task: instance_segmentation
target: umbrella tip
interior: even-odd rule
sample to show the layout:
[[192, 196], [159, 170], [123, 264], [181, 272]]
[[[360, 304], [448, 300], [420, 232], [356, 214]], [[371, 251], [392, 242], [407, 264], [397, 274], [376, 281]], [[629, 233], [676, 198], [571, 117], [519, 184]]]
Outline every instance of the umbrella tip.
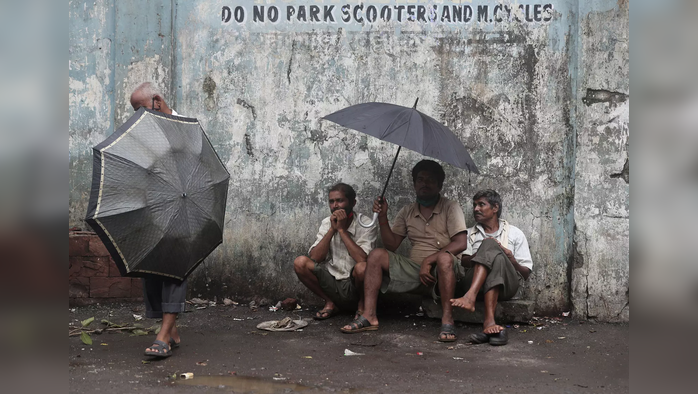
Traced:
[[417, 109], [416, 108], [419, 98], [417, 98], [413, 106], [413, 109]]

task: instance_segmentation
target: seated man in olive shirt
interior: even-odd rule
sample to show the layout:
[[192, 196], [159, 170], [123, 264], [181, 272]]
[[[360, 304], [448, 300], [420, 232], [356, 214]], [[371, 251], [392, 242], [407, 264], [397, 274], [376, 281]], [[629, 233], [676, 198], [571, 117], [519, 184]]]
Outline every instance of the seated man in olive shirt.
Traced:
[[[360, 310], [363, 306], [363, 314], [341, 329], [345, 334], [379, 329], [376, 312], [376, 303], [379, 291], [383, 293], [399, 293], [428, 294], [441, 299], [443, 311], [441, 331], [437, 340], [444, 342], [451, 342], [456, 340], [451, 304], [457, 279], [465, 275], [459, 256], [467, 246], [467, 229], [463, 212], [458, 202], [450, 200], [440, 195], [445, 177], [444, 169], [433, 160], [422, 160], [411, 170], [417, 201], [402, 208], [390, 228], [387, 216], [388, 206], [386, 201], [375, 200], [373, 211], [379, 213], [380, 234], [386, 249], [374, 249], [368, 256], [366, 263], [357, 263], [355, 270], [357, 274], [357, 283], [363, 282], [363, 298], [359, 303]], [[409, 258], [393, 253], [407, 236], [413, 247]]]

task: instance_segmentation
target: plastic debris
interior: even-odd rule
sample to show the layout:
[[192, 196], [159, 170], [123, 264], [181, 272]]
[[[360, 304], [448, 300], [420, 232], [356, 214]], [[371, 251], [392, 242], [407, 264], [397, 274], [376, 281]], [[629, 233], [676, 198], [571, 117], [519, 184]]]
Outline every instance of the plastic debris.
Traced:
[[453, 357], [454, 360], [464, 360], [464, 358], [460, 357]]
[[189, 372], [185, 373], [180, 374], [180, 378], [181, 378], [185, 380], [193, 379], [194, 375], [193, 373]]
[[142, 315], [134, 314], [133, 315], [134, 319], [137, 321], [143, 320], [143, 316]]
[[277, 306], [270, 306], [269, 309], [269, 311], [274, 312], [275, 312], [280, 308]]
[[254, 300], [249, 303], [249, 308], [251, 309], [255, 309], [257, 308], [257, 304]]
[[287, 380], [287, 378], [283, 377], [273, 377], [273, 380], [280, 381]]
[[303, 358], [307, 359], [311, 359], [314, 357], [310, 356], [303, 356]]
[[557, 339], [561, 340], [567, 338], [565, 337], [558, 337]]
[[201, 362], [196, 362], [196, 365], [201, 366], [206, 366], [207, 364], [207, 362], [205, 361], [199, 361]]
[[520, 326], [516, 324], [514, 325], [513, 326], [514, 329], [518, 329]]
[[238, 303], [228, 298], [224, 298], [223, 300], [223, 304], [226, 306], [234, 305], [238, 305]]
[[568, 317], [570, 313], [571, 312], [562, 312], [562, 316], [564, 317]]
[[345, 349], [344, 354], [344, 356], [360, 356], [365, 355], [364, 353], [360, 353], [354, 352], [348, 349]]
[[424, 353], [422, 352], [417, 352], [418, 357], [419, 356], [423, 356]]
[[530, 341], [529, 339], [528, 344], [533, 344], [534, 343], [531, 339]]

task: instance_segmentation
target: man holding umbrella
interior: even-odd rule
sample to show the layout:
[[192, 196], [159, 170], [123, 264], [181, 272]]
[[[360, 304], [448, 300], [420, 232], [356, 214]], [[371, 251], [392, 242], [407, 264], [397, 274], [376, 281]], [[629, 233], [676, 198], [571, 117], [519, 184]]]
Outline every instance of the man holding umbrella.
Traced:
[[[460, 254], [467, 248], [467, 229], [463, 212], [458, 202], [447, 199], [440, 194], [445, 178], [443, 167], [433, 160], [422, 160], [411, 170], [417, 201], [402, 208], [397, 215], [391, 228], [388, 221], [388, 205], [385, 199], [377, 198], [372, 209], [378, 216], [381, 236], [386, 249], [374, 249], [368, 256], [366, 263], [358, 263], [355, 271], [364, 273], [363, 278], [358, 278], [363, 284], [363, 314], [340, 330], [346, 333], [378, 330], [376, 303], [379, 291], [383, 293], [399, 293], [430, 294], [436, 299], [440, 298], [443, 310], [442, 325], [438, 340], [444, 342], [451, 342], [456, 340], [451, 304], [457, 279], [464, 277], [464, 270], [460, 263]], [[413, 247], [409, 258], [393, 253], [407, 236]]]
[[[161, 276], [143, 277], [144, 298], [147, 318], [162, 319], [162, 325], [152, 346], [145, 350], [145, 356], [168, 357], [172, 355], [172, 348], [178, 347], [181, 340], [176, 325], [177, 314], [185, 311], [185, 302], [187, 283], [186, 278], [181, 282], [175, 279], [171, 279]], [[156, 88], [149, 82], [145, 82], [137, 87], [130, 96], [130, 103], [135, 111], [142, 107], [172, 115], [179, 115], [170, 108]]]

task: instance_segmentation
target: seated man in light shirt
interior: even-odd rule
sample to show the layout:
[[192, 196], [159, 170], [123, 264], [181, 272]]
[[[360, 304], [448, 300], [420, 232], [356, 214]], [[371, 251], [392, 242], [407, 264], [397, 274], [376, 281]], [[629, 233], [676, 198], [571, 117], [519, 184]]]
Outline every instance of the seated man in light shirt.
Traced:
[[309, 254], [297, 257], [294, 262], [294, 269], [300, 281], [315, 294], [324, 299], [325, 305], [315, 316], [315, 320], [324, 320], [337, 314], [341, 308], [345, 310], [357, 308], [359, 300], [359, 289], [356, 282], [356, 274], [353, 269], [357, 262], [365, 262], [368, 254], [375, 246], [377, 235], [377, 227], [365, 228], [358, 225], [353, 210], [356, 203], [356, 193], [350, 185], [339, 183], [330, 188], [328, 198], [331, 215], [322, 221], [314, 244], [310, 247]]
[[471, 312], [475, 312], [475, 302], [478, 294], [484, 294], [485, 314], [483, 325], [483, 332], [471, 335], [469, 339], [474, 343], [489, 343], [493, 345], [505, 345], [508, 341], [508, 335], [505, 328], [496, 324], [494, 316], [497, 302], [510, 299], [515, 296], [519, 288], [530, 275], [532, 268], [532, 261], [527, 239], [521, 230], [500, 218], [502, 211], [502, 198], [495, 190], [484, 190], [476, 193], [473, 199], [473, 213], [477, 224], [468, 230], [468, 246], [462, 259], [463, 266], [468, 269], [463, 283], [470, 286], [463, 297], [450, 300], [453, 306], [463, 308]]

